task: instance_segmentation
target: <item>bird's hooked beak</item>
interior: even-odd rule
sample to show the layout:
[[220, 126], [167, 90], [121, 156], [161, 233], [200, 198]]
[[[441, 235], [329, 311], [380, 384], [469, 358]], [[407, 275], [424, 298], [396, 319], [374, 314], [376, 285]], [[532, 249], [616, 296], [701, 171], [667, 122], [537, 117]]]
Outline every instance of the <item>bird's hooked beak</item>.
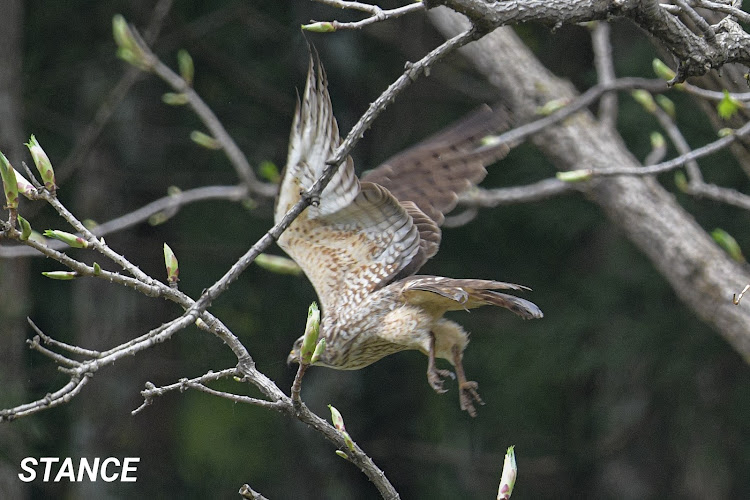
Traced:
[[293, 349], [289, 354], [287, 358], [287, 366], [290, 367], [294, 364], [298, 364], [299, 362], [299, 353], [297, 350]]
[[300, 352], [302, 344], [302, 338], [297, 339], [293, 345], [292, 349], [287, 358], [287, 364], [290, 368], [292, 364], [299, 364], [300, 360]]

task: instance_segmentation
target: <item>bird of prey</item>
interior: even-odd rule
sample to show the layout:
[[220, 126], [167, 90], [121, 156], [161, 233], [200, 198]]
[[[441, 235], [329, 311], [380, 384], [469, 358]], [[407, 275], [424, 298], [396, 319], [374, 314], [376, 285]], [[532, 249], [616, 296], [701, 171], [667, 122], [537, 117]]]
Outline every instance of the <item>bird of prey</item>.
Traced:
[[[482, 180], [486, 174], [485, 166], [507, 155], [507, 145], [481, 146], [483, 138], [507, 125], [507, 115], [485, 107], [452, 127], [399, 154], [358, 179], [350, 156], [339, 168], [314, 205], [309, 205], [279, 237], [278, 244], [302, 268], [317, 292], [323, 313], [319, 331], [327, 345], [316, 365], [343, 370], [360, 369], [401, 350], [418, 350], [428, 356], [427, 379], [437, 393], [444, 393], [443, 379], [454, 374], [436, 367], [436, 357], [452, 363], [458, 383], [461, 408], [475, 417], [474, 403], [483, 404], [477, 390], [477, 383], [467, 380], [461, 362], [468, 341], [468, 333], [456, 322], [443, 318], [444, 312], [490, 305], [504, 307], [524, 318], [542, 318], [542, 311], [530, 301], [497, 291], [528, 289], [524, 286], [490, 280], [449, 278], [414, 274], [438, 251], [444, 214], [456, 207], [458, 195]], [[316, 53], [312, 50], [304, 95], [297, 105], [291, 131], [288, 156], [275, 209], [275, 221], [280, 221], [286, 213], [314, 183], [341, 141], [327, 86], [327, 77]], [[301, 338], [296, 341], [287, 361], [299, 362]]]

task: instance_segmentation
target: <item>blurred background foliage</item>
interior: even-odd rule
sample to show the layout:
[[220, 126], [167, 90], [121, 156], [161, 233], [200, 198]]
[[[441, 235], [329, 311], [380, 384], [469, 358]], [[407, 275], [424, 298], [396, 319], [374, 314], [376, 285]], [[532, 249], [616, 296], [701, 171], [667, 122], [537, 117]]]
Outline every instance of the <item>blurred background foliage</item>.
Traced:
[[[526, 323], [502, 311], [482, 309], [454, 315], [473, 335], [464, 362], [486, 403], [475, 420], [460, 411], [455, 384], [446, 395], [436, 395], [425, 381], [426, 358], [418, 353], [400, 353], [355, 373], [312, 368], [303, 384], [303, 398], [322, 417], [331, 403], [343, 413], [349, 434], [371, 455], [405, 498], [494, 498], [506, 447], [515, 443], [520, 473], [513, 498], [742, 498], [750, 495], [750, 371], [741, 358], [679, 302], [667, 283], [595, 206], [576, 194], [531, 204], [484, 210], [464, 227], [445, 230], [440, 253], [425, 266], [423, 273], [496, 279], [532, 286], [527, 296], [543, 308], [545, 319]], [[7, 425], [15, 446], [0, 445], [0, 459], [16, 470], [23, 456], [140, 456], [137, 484], [33, 484], [23, 493], [35, 498], [233, 498], [244, 481], [270, 498], [375, 498], [378, 494], [358, 470], [336, 456], [330, 444], [303, 425], [267, 411], [192, 392], [164, 396], [137, 416], [131, 416], [146, 380], [158, 385], [232, 366], [236, 360], [220, 342], [193, 328], [146, 352], [100, 371], [70, 404]], [[160, 94], [172, 90], [148, 74], [135, 84], [82, 161], [64, 162], [89, 122], [128, 67], [116, 58], [110, 19], [119, 12], [141, 29], [148, 23], [154, 1], [32, 0], [23, 3], [22, 141], [34, 132], [64, 178], [59, 197], [81, 218], [103, 222], [165, 195], [168, 188], [237, 183], [234, 171], [221, 153], [202, 149], [189, 140], [190, 131], [204, 128], [187, 108], [163, 105]], [[422, 13], [351, 32], [303, 36], [298, 26], [310, 20], [349, 20], [348, 14], [309, 2], [219, 0], [211, 2], [174, 2], [154, 49], [165, 62], [176, 68], [176, 51], [184, 47], [196, 62], [195, 88], [216, 113], [255, 167], [266, 160], [283, 167], [296, 91], [303, 89], [307, 60], [306, 39], [317, 47], [328, 72], [334, 109], [342, 131], [347, 131], [371, 102], [400, 74], [406, 61], [414, 61], [442, 41]], [[163, 278], [162, 244], [167, 241], [180, 259], [180, 288], [195, 297], [215, 280], [271, 226], [271, 200], [256, 199], [252, 209], [226, 201], [189, 205], [161, 226], [144, 225], [106, 238], [110, 244], [154, 277]], [[178, 308], [93, 280], [54, 282], [39, 273], [61, 267], [46, 259], [29, 259], [25, 278], [28, 294], [23, 311], [0, 321], [0, 347], [8, 341], [8, 325], [28, 315], [52, 337], [94, 349], [108, 348], [177, 316]], [[288, 391], [295, 371], [284, 364], [291, 343], [301, 333], [314, 290], [304, 278], [278, 276], [253, 266], [211, 308], [244, 342], [262, 371]], [[452, 55], [390, 105], [354, 150], [357, 169], [370, 168], [485, 102], [492, 104], [502, 98], [457, 55]], [[516, 29], [545, 64], [583, 90], [595, 82], [589, 33], [585, 27], [544, 28], [527, 24]], [[554, 175], [554, 169], [531, 145], [523, 145], [491, 170], [483, 186], [517, 186]], [[618, 75], [652, 76], [651, 61], [657, 51], [630, 24], [613, 22], [613, 42]], [[26, 351], [22, 361], [24, 391], [0, 395], [5, 407], [58, 389], [65, 379], [48, 359]], [[707, 230], [722, 227], [748, 249], [748, 213], [676, 194]], [[634, 156], [644, 158], [655, 123], [628, 95], [620, 95], [619, 127]], [[707, 142], [714, 134], [692, 100], [672, 90], [683, 132], [694, 146]], [[744, 190], [748, 180], [727, 154], [702, 161], [706, 177]], [[47, 208], [26, 202], [21, 210], [35, 228], [68, 228]], [[16, 145], [0, 144], [4, 151], [15, 148], [14, 164], [27, 159]], [[220, 388], [256, 394], [242, 384], [225, 382]], [[5, 261], [0, 272], [22, 265], [20, 261]], [[675, 192], [671, 174], [660, 180]]]

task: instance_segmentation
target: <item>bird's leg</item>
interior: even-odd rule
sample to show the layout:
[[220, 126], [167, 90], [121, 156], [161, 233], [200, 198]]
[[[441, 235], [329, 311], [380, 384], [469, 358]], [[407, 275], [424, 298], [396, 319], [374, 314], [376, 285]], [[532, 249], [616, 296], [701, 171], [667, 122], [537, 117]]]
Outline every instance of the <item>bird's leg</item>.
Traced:
[[430, 332], [430, 339], [428, 357], [428, 362], [427, 375], [428, 381], [432, 388], [438, 393], [444, 393], [448, 391], [442, 387], [444, 382], [443, 377], [448, 377], [455, 378], [454, 374], [447, 370], [437, 369], [436, 365], [435, 344], [435, 337], [434, 333]]
[[474, 406], [474, 402], [485, 405], [477, 391], [478, 386], [477, 382], [471, 381], [467, 381], [462, 363], [462, 353], [458, 346], [454, 345], [452, 349], [454, 360], [454, 364], [458, 380], [461, 409], [467, 411], [473, 418], [477, 414]]

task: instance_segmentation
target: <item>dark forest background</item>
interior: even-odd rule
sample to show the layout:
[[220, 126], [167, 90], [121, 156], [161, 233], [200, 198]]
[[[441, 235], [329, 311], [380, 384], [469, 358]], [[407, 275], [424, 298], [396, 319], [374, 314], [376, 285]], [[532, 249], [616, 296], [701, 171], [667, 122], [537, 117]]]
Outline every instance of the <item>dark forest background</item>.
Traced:
[[[424, 274], [495, 279], [532, 286], [527, 296], [545, 311], [543, 320], [524, 322], [506, 312], [486, 308], [452, 316], [472, 333], [464, 364], [486, 402], [475, 420], [460, 411], [455, 384], [438, 396], [425, 381], [426, 358], [417, 352], [399, 353], [355, 373], [312, 368], [303, 384], [303, 399], [323, 417], [330, 402], [342, 412], [350, 435], [381, 467], [404, 498], [495, 498], [505, 448], [514, 443], [520, 472], [513, 498], [740, 498], [750, 496], [750, 370], [728, 344], [687, 310], [657, 271], [591, 203], [576, 193], [540, 202], [484, 210], [464, 227], [445, 229], [440, 252], [423, 269]], [[0, 427], [0, 451], [5, 489], [32, 498], [232, 498], [245, 481], [270, 498], [377, 498], [377, 492], [354, 466], [336, 456], [330, 444], [301, 424], [264, 409], [244, 406], [196, 392], [170, 393], [134, 417], [144, 383], [165, 384], [236, 364], [233, 354], [215, 338], [192, 327], [165, 343], [99, 372], [79, 396], [66, 405]], [[20, 1], [0, 0], [0, 16], [21, 32], [20, 72], [3, 91], [16, 101], [17, 116], [0, 116], [0, 147], [14, 164], [31, 160], [22, 144], [34, 132], [57, 168], [61, 199], [80, 218], [103, 222], [165, 195], [168, 189], [238, 182], [223, 153], [202, 149], [189, 139], [192, 129], [205, 130], [188, 108], [163, 105], [160, 95], [171, 90], [153, 75], [141, 75], [89, 148], [80, 149], [81, 138], [129, 66], [116, 58], [110, 20], [119, 12], [141, 29], [149, 22], [154, 1], [25, 1], [20, 16], [11, 14]], [[328, 73], [334, 110], [342, 130], [347, 132], [366, 108], [402, 71], [406, 61], [415, 61], [444, 40], [421, 13], [351, 32], [303, 35], [298, 27], [309, 20], [347, 19], [347, 13], [308, 2], [228, 1], [174, 2], [153, 50], [175, 68], [177, 49], [186, 48], [196, 63], [195, 89], [213, 109], [255, 167], [267, 161], [283, 167], [297, 91], [302, 91], [307, 65], [307, 40], [316, 46]], [[51, 281], [39, 273], [62, 268], [48, 259], [0, 260], [0, 382], [0, 406], [7, 407], [54, 392], [66, 379], [49, 360], [18, 345], [33, 334], [23, 319], [28, 316], [52, 337], [94, 349], [108, 348], [177, 316], [179, 308], [97, 280]], [[257, 199], [253, 203], [207, 202], [187, 206], [161, 226], [147, 224], [107, 237], [107, 242], [153, 276], [163, 277], [162, 243], [167, 242], [180, 259], [180, 288], [195, 298], [272, 226], [271, 200]], [[280, 276], [253, 266], [210, 308], [247, 346], [261, 370], [288, 391], [295, 372], [284, 363], [290, 347], [304, 328], [306, 309], [316, 295], [304, 277]], [[388, 106], [352, 154], [359, 172], [375, 165], [484, 103], [494, 104], [503, 98], [457, 55], [452, 55]], [[141, 458], [136, 484], [18, 484], [19, 463], [24, 456], [135, 456]], [[567, 26], [555, 31], [527, 24], [516, 29], [546, 65], [584, 90], [596, 82], [588, 28]], [[521, 145], [505, 160], [491, 167], [484, 187], [513, 186], [554, 176], [555, 169], [530, 145]], [[617, 74], [653, 77], [651, 62], [658, 53], [630, 23], [612, 23]], [[662, 180], [708, 231], [720, 226], [749, 248], [747, 212], [682, 196], [668, 173]], [[642, 158], [650, 151], [649, 134], [659, 126], [627, 95], [622, 95], [618, 127], [635, 157]], [[693, 145], [711, 141], [715, 134], [692, 99], [672, 90], [682, 130]], [[725, 153], [701, 162], [708, 180], [747, 189], [747, 178]], [[47, 206], [23, 201], [21, 212], [37, 228], [69, 229]], [[0, 67], [12, 63], [11, 52], [0, 54]], [[225, 383], [222, 388], [247, 391], [242, 384]]]

